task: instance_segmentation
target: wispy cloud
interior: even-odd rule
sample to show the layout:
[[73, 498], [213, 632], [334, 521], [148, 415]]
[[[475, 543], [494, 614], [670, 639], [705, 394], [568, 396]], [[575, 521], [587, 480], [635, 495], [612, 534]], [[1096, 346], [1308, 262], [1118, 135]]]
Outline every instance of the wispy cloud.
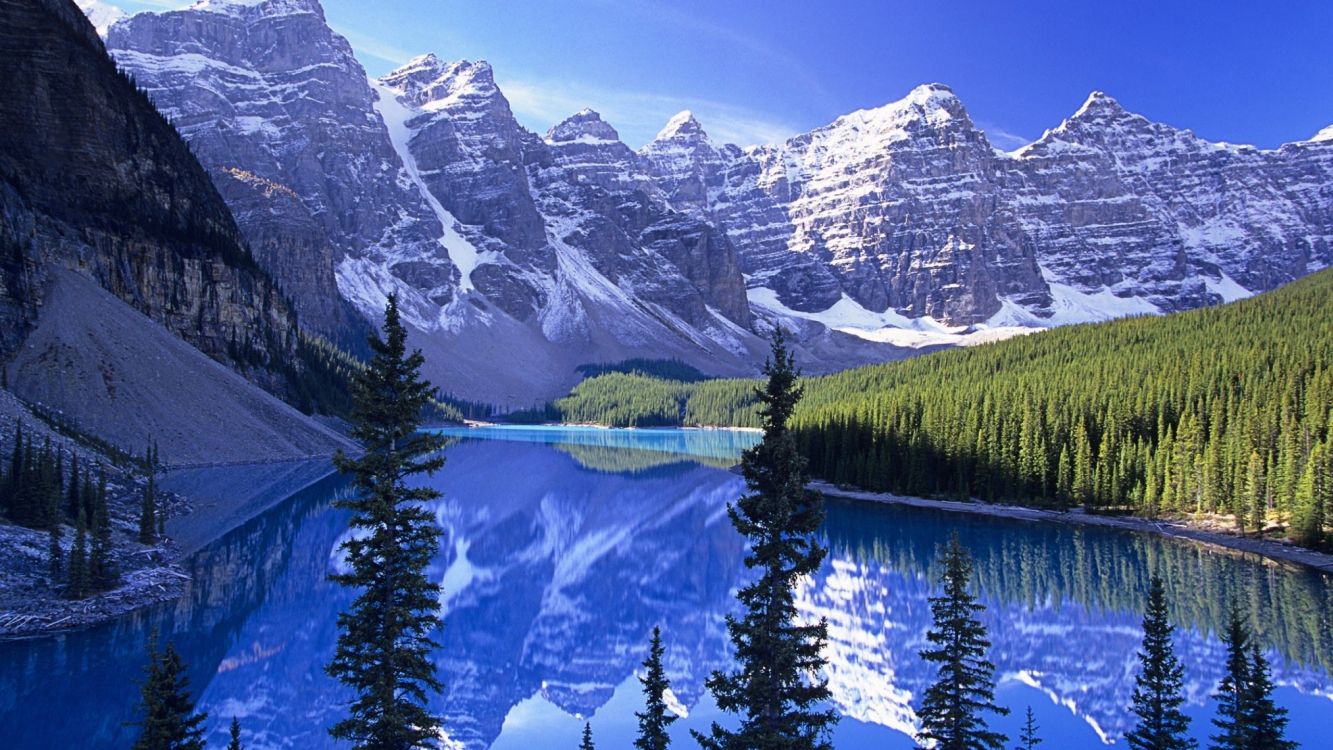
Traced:
[[587, 106], [598, 111], [604, 119], [617, 129], [628, 144], [636, 147], [649, 141], [674, 114], [686, 109], [691, 110], [714, 141], [746, 145], [780, 142], [798, 131], [795, 126], [766, 114], [729, 104], [703, 99], [675, 96], [655, 92], [616, 90], [569, 81], [553, 82], [506, 76], [502, 71], [496, 71], [497, 82], [518, 118], [527, 126], [540, 132]]
[[107, 4], [119, 6], [124, 10], [131, 13], [143, 10], [156, 11], [181, 9], [195, 4], [196, 0], [125, 0], [121, 1], [113, 0], [108, 0]]
[[1034, 139], [1008, 131], [997, 125], [985, 122], [978, 121], [977, 126], [984, 132], [991, 144], [1003, 150], [1010, 151], [1032, 143]]
[[813, 75], [799, 56], [774, 47], [765, 41], [739, 29], [712, 22], [698, 15], [682, 10], [671, 2], [660, 0], [598, 0], [610, 9], [628, 10], [646, 18], [648, 22], [660, 26], [672, 26], [698, 35], [710, 37], [725, 44], [729, 49], [738, 51], [738, 56], [782, 69], [799, 90], [792, 93], [824, 101], [829, 99], [828, 93], [817, 76]]
[[358, 57], [367, 56], [390, 64], [396, 67], [402, 65], [424, 51], [409, 51], [395, 44], [361, 32], [339, 27], [334, 30], [347, 40]]

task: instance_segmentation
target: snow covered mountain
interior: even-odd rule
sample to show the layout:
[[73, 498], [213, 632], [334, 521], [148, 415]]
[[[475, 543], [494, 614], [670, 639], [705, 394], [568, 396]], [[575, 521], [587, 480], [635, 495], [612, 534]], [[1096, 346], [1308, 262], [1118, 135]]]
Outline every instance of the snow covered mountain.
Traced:
[[972, 123], [959, 99], [943, 84], [926, 84], [885, 107], [856, 112], [778, 146], [715, 146], [689, 113], [680, 114], [638, 155], [677, 209], [724, 224], [738, 247], [754, 304], [827, 321], [829, 310], [901, 325], [1052, 325], [1138, 313], [1168, 312], [1219, 302], [1262, 291], [1328, 265], [1333, 258], [1333, 174], [1328, 136], [1270, 151], [1210, 142], [1128, 112], [1107, 95], [1096, 91], [1074, 115], [1030, 145], [1009, 154], [995, 149]]
[[[334, 338], [350, 339], [344, 301], [357, 309], [357, 318], [376, 319], [389, 293], [399, 293], [417, 345], [427, 351], [427, 375], [453, 393], [473, 399], [521, 406], [565, 392], [578, 378], [577, 365], [636, 357], [676, 357], [718, 374], [749, 374], [765, 348], [756, 332], [734, 248], [720, 228], [671, 208], [647, 175], [637, 172], [637, 157], [594, 112], [579, 113], [541, 137], [519, 126], [485, 62], [447, 62], [426, 54], [377, 81], [369, 81], [345, 40], [329, 29], [316, 0], [202, 0], [186, 10], [141, 14], [108, 23], [107, 48], [183, 134], [214, 177], [258, 257], [298, 301], [306, 324]], [[829, 369], [894, 355], [894, 350], [814, 326], [804, 335], [807, 359]], [[101, 3], [88, 10], [107, 15]]]
[[805, 369], [814, 373], [902, 355], [924, 345], [968, 343], [1052, 325], [1188, 309], [1269, 289], [1333, 262], [1333, 129], [1272, 151], [1210, 142], [1128, 112], [1100, 92], [1035, 143], [1013, 152], [995, 150], [948, 86], [927, 83], [884, 107], [856, 112], [776, 146], [716, 145], [691, 113], [682, 112], [636, 154], [595, 111], [580, 111], [540, 136], [519, 125], [488, 64], [421, 56], [376, 81], [368, 81], [345, 39], [329, 29], [317, 0], [202, 0], [186, 10], [119, 17], [100, 0], [84, 0], [117, 62], [135, 77], [208, 166], [258, 257], [296, 299], [306, 324], [339, 339], [362, 317], [374, 320], [390, 291], [401, 296], [433, 379], [461, 396], [522, 405], [561, 392], [576, 380], [578, 364], [639, 356], [680, 358], [717, 375], [752, 373], [764, 353], [763, 336], [776, 322], [795, 332]]

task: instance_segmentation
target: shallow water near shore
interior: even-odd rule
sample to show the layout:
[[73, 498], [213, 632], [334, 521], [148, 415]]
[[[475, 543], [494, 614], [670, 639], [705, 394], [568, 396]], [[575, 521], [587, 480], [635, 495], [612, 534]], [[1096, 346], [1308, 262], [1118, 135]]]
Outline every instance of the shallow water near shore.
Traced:
[[[452, 440], [445, 470], [427, 482], [446, 493], [433, 507], [444, 536], [430, 575], [442, 583], [445, 621], [437, 660], [445, 690], [435, 703], [451, 739], [467, 748], [574, 747], [586, 717], [600, 747], [628, 747], [642, 701], [635, 675], [653, 625], [662, 625], [675, 704], [688, 716], [673, 727], [678, 746], [693, 747], [687, 732], [719, 717], [702, 686], [707, 674], [730, 663], [724, 617], [735, 610], [733, 591], [744, 580], [743, 547], [724, 511], [744, 486], [728, 467], [757, 434], [721, 431], [482, 428], [445, 430]], [[997, 669], [999, 700], [1014, 712], [993, 722], [1014, 739], [1025, 707], [1032, 705], [1048, 747], [1122, 747], [1139, 639], [1140, 604], [1154, 570], [1167, 580], [1196, 737], [1207, 740], [1214, 709], [1208, 697], [1220, 675], [1222, 650], [1215, 633], [1231, 598], [1243, 603], [1275, 661], [1276, 700], [1291, 710], [1290, 736], [1309, 748], [1321, 748], [1333, 702], [1333, 582], [1329, 576], [1144, 534], [832, 500], [822, 536], [831, 550], [823, 567], [799, 592], [802, 613], [829, 621], [828, 676], [841, 721], [834, 738], [838, 749], [912, 748], [913, 706], [934, 674], [916, 655], [930, 621], [927, 599], [935, 590], [934, 547], [955, 530], [974, 556]], [[87, 631], [0, 644], [0, 734], [6, 746], [26, 748], [125, 747], [131, 744], [144, 642], [152, 630], [174, 643], [190, 667], [192, 689], [209, 716], [210, 746], [224, 747], [226, 724], [239, 717], [247, 748], [334, 748], [324, 729], [337, 718], [346, 694], [323, 672], [336, 638], [335, 617], [352, 597], [324, 577], [338, 565], [347, 515], [329, 504], [348, 488], [343, 478], [329, 475], [201, 549], [187, 563], [195, 579], [184, 598]], [[218, 485], [246, 475], [239, 466]]]

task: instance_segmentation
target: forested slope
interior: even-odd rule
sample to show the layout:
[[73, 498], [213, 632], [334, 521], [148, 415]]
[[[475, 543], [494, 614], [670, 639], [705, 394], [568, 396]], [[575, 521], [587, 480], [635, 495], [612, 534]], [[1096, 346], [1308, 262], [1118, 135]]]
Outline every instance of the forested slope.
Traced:
[[[1171, 316], [1136, 318], [1060, 329], [969, 349], [952, 351], [810, 379], [794, 425], [816, 475], [841, 483], [911, 495], [944, 496], [1146, 514], [1234, 513], [1244, 529], [1283, 522], [1303, 544], [1321, 543], [1333, 496], [1333, 274], [1327, 270], [1250, 300]], [[567, 420], [621, 424], [706, 424], [748, 426], [754, 421], [748, 381], [713, 381], [689, 385], [618, 373], [587, 381], [557, 405]]]

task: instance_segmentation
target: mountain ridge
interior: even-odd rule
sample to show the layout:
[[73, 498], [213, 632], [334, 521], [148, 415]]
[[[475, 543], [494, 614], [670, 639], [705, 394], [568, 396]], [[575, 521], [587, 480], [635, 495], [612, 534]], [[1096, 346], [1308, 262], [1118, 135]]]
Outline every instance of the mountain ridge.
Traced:
[[[222, 3], [230, 27], [221, 40], [192, 33], [182, 20], [219, 15], [209, 2], [180, 11], [138, 14], [108, 27], [109, 48], [169, 114], [190, 110], [239, 132], [230, 139], [182, 128], [215, 176], [237, 167], [290, 188], [313, 218], [341, 215], [322, 204], [321, 176], [253, 145], [270, 126], [290, 129], [271, 143], [318, 143], [319, 151], [375, 154], [337, 179], [339, 191], [398, 219], [389, 233], [324, 224], [329, 252], [320, 255], [294, 243], [286, 258], [311, 258], [293, 294], [300, 300], [342, 298], [369, 319], [390, 290], [402, 295], [422, 346], [475, 361], [496, 336], [549, 375], [517, 375], [488, 362], [445, 363], [433, 375], [467, 398], [515, 404], [564, 392], [578, 364], [654, 355], [679, 358], [721, 376], [754, 371], [763, 355], [762, 339], [775, 324], [791, 330], [802, 366], [815, 373], [899, 357], [932, 346], [964, 343], [1069, 323], [1188, 309], [1260, 292], [1330, 264], [1333, 254], [1333, 140], [1317, 138], [1268, 150], [1212, 143], [1129, 112], [1101, 91], [1035, 142], [1009, 152], [995, 148], [947, 84], [923, 83], [900, 100], [847, 114], [780, 144], [744, 147], [715, 143], [692, 113], [681, 113], [636, 152], [591, 108], [570, 116], [541, 136], [519, 125], [488, 63], [423, 55], [369, 83], [349, 44], [326, 24], [315, 0]], [[245, 43], [261, 25], [309, 26], [303, 62], [265, 72], [290, 76], [293, 102], [311, 93], [312, 69], [337, 69], [342, 131], [311, 138], [313, 112], [274, 108], [262, 94], [227, 83], [229, 70], [254, 68]], [[189, 58], [208, 72], [187, 77], [163, 72]], [[278, 12], [293, 3], [307, 10], [289, 18]], [[242, 217], [243, 230], [257, 237], [256, 221]], [[272, 215], [300, 217], [301, 205]]]

